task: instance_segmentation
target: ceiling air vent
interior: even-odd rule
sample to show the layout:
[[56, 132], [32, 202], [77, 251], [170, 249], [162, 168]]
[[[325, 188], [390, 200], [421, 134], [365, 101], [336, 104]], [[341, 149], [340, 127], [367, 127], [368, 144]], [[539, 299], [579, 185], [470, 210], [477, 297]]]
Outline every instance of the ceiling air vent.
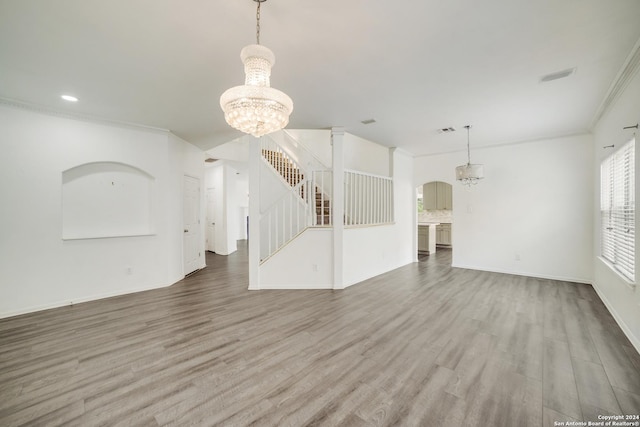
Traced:
[[455, 132], [456, 129], [453, 127], [448, 127], [444, 128], [438, 129], [438, 133], [448, 133]]
[[546, 76], [541, 77], [540, 82], [543, 82], [542, 83], [560, 79], [565, 78], [569, 76], [575, 72], [575, 68], [576, 67], [564, 70], [549, 74], [545, 75]]
[[361, 123], [366, 125], [376, 123], [376, 120], [372, 118], [370, 119], [369, 119], [361, 121]]

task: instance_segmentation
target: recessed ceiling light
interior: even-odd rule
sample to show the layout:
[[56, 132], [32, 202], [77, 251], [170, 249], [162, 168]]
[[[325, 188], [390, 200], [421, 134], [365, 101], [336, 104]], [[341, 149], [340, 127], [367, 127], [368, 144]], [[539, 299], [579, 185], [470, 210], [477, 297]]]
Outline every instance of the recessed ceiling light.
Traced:
[[61, 98], [66, 101], [73, 102], [77, 102], [78, 100], [79, 99], [75, 97], [70, 95], [62, 95]]
[[565, 78], [569, 76], [575, 72], [575, 68], [576, 67], [548, 74], [540, 78], [540, 82], [547, 82], [559, 79]]

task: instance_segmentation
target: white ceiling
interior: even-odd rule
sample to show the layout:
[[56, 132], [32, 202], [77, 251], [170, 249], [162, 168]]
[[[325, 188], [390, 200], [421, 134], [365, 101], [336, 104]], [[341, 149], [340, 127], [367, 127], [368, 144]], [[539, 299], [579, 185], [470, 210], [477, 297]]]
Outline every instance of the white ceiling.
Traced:
[[[270, 0], [262, 5], [261, 42], [274, 51], [277, 60], [272, 72], [272, 86], [287, 93], [295, 103], [289, 128], [325, 128], [344, 125], [347, 131], [387, 146], [399, 146], [417, 155], [464, 149], [467, 139], [462, 125], [472, 124], [471, 146], [492, 145], [586, 132], [621, 67], [640, 38], [640, 0], [407, 0], [403, 1], [361, 0]], [[239, 54], [242, 47], [255, 42], [255, 1], [245, 0], [0, 0], [0, 97], [57, 110], [167, 129], [206, 150], [240, 135], [226, 125], [218, 101], [222, 91], [243, 83], [244, 76]], [[541, 76], [576, 66], [575, 74], [565, 79], [539, 84]], [[58, 97], [67, 92], [81, 99], [72, 105]], [[437, 128], [455, 126], [459, 132], [438, 135]], [[364, 126], [360, 121], [375, 118], [377, 123]]]

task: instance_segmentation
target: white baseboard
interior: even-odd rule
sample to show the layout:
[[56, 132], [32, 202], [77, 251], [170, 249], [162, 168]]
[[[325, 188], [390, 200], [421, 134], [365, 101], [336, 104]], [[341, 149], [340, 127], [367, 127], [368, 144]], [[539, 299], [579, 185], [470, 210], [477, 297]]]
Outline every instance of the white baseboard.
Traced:
[[603, 292], [598, 288], [597, 283], [594, 283], [592, 286], [601, 300], [612, 315], [617, 324], [618, 324], [626, 336], [638, 352], [640, 354], [640, 337], [634, 336], [631, 330], [627, 325], [622, 318], [617, 312], [607, 298], [605, 297]]
[[170, 286], [175, 282], [163, 285], [147, 286], [138, 288], [128, 289], [84, 297], [71, 300], [65, 300], [43, 305], [29, 307], [13, 311], [0, 313], [0, 319], [12, 317], [25, 314], [57, 308], [75, 305], [77, 304], [124, 295], [136, 293], [155, 289], [164, 288]]
[[483, 267], [474, 266], [457, 264], [452, 264], [452, 267], [459, 268], [491, 272], [505, 274], [537, 278], [543, 279], [554, 280], [578, 283], [587, 284], [592, 285], [592, 280], [586, 278], [566, 276], [558, 276], [541, 274], [537, 273], [533, 273], [518, 271], [514, 271], [499, 269], [491, 269]]

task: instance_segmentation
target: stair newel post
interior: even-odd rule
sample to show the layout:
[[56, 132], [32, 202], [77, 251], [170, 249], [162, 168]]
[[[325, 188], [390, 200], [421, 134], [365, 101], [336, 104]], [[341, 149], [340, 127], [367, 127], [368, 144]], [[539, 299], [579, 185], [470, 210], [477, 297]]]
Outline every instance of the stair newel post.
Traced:
[[249, 248], [249, 290], [256, 290], [260, 289], [260, 249], [261, 247], [260, 238], [260, 174], [262, 158], [262, 152], [261, 148], [262, 142], [262, 138], [257, 138], [250, 136], [244, 136], [248, 139], [249, 153], [249, 240], [248, 244]]
[[332, 154], [332, 169], [333, 173], [332, 182], [332, 211], [331, 209], [333, 232], [333, 289], [344, 289], [344, 284], [343, 278], [344, 262], [343, 251], [344, 229], [344, 166], [343, 143], [344, 135], [345, 131], [343, 127], [333, 127], [331, 130]]

